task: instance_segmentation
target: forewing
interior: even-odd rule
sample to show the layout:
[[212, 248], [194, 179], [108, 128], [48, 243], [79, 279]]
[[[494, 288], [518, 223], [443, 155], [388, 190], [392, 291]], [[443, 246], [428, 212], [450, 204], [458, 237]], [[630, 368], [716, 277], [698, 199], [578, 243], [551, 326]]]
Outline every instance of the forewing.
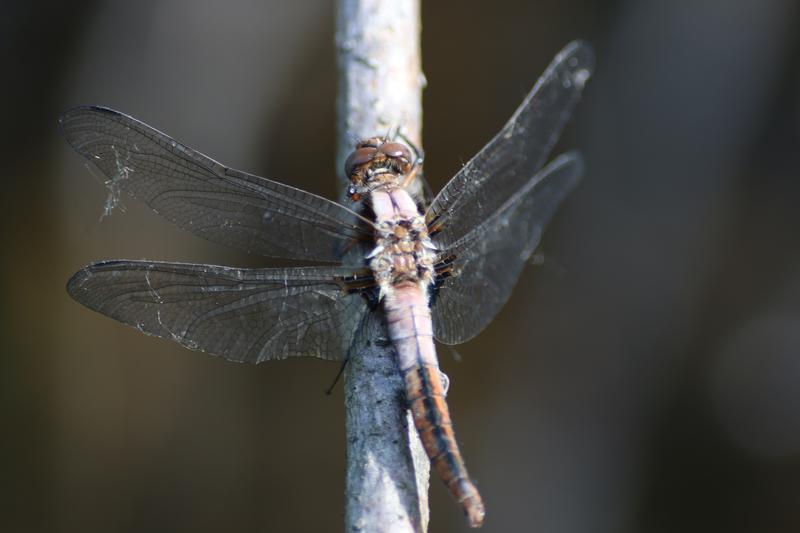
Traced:
[[143, 201], [154, 210], [182, 228], [211, 241], [261, 255], [305, 260], [336, 261], [357, 241], [369, 240], [372, 235], [371, 223], [350, 210], [332, 201], [295, 188], [229, 168], [127, 115], [103, 107], [79, 107], [67, 111], [60, 119], [60, 127], [69, 144], [104, 173], [112, 193], [120, 189]]
[[426, 212], [426, 218], [433, 230], [441, 228], [441, 232], [432, 238], [441, 249], [449, 247], [468, 233], [476, 224], [490, 216], [527, 182], [543, 165], [579, 98], [585, 82], [591, 74], [593, 67], [593, 52], [585, 43], [577, 41], [566, 46], [556, 57], [503, 129], [453, 177], [437, 196]]
[[469, 340], [485, 328], [507, 301], [524, 265], [539, 243], [543, 231], [558, 206], [576, 185], [584, 168], [580, 154], [572, 152], [560, 156], [530, 180], [491, 217], [441, 253], [440, 260], [452, 259], [452, 276], [443, 279], [434, 298], [432, 308], [435, 337], [444, 344], [457, 344]]
[[338, 279], [354, 274], [351, 268], [323, 267], [272, 269], [240, 269], [207, 265], [138, 261], [108, 261], [91, 264], [76, 273], [68, 283], [67, 290], [72, 297], [85, 306], [151, 335], [173, 340], [188, 348], [204, 351], [233, 361], [254, 363], [291, 357], [308, 356], [331, 360], [343, 359], [368, 307], [358, 293], [346, 293]]

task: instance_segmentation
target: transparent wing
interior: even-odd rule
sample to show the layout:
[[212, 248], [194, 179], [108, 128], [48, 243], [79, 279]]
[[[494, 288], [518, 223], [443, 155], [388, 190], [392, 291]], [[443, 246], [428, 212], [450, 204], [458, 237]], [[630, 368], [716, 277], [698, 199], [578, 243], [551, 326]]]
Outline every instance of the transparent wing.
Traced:
[[67, 111], [60, 119], [61, 130], [72, 147], [101, 170], [107, 176], [112, 193], [119, 188], [139, 199], [180, 227], [211, 241], [266, 256], [336, 262], [354, 242], [372, 238], [371, 223], [350, 210], [332, 201], [295, 188], [229, 168], [186, 146], [130, 116], [103, 107], [79, 107]]
[[579, 154], [572, 152], [560, 156], [534, 177], [492, 216], [440, 254], [440, 260], [452, 260], [452, 275], [443, 279], [434, 297], [432, 308], [435, 337], [444, 344], [456, 344], [467, 341], [483, 330], [507, 301], [524, 265], [539, 243], [543, 230], [562, 201], [576, 185], [583, 171], [583, 162]]
[[579, 98], [585, 82], [591, 74], [593, 67], [593, 53], [587, 44], [575, 41], [566, 46], [556, 57], [503, 129], [457, 173], [436, 197], [425, 214], [432, 230], [443, 229], [432, 238], [441, 250], [450, 246], [469, 232], [476, 224], [490, 216], [534, 174], [539, 170], [546, 160]]
[[309, 356], [332, 360], [342, 360], [368, 307], [358, 293], [347, 294], [338, 278], [354, 275], [352, 269], [325, 267], [274, 269], [240, 269], [207, 265], [138, 261], [108, 261], [91, 264], [76, 273], [67, 284], [68, 293], [79, 303], [148, 334], [176, 341], [187, 348], [204, 351], [233, 361], [254, 363], [291, 357]]

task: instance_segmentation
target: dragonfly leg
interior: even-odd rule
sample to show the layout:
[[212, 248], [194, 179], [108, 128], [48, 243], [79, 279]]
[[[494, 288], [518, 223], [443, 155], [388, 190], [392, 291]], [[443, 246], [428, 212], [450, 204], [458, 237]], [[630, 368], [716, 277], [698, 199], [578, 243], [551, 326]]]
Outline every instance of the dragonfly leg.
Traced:
[[438, 295], [438, 290], [447, 278], [458, 275], [455, 264], [456, 256], [453, 255], [446, 258], [434, 265], [434, 281], [429, 286], [429, 300], [431, 307], [434, 304]]
[[404, 187], [408, 186], [419, 174], [420, 176], [425, 195], [429, 199], [435, 198], [429, 184], [421, 175], [421, 170], [424, 163], [425, 155], [424, 150], [416, 145], [414, 142], [409, 139], [401, 129], [398, 129], [397, 136], [407, 144], [414, 153], [415, 159], [412, 165], [412, 169], [404, 181], [403, 186]]
[[441, 231], [443, 224], [441, 215], [437, 215], [427, 222], [428, 228], [428, 233], [431, 237], [435, 235]]
[[344, 360], [330, 387], [327, 389], [325, 395], [330, 396], [334, 388], [342, 376], [347, 364], [349, 360], [349, 354]]
[[[406, 176], [402, 184], [402, 188], [407, 188], [414, 180], [420, 173], [422, 168], [422, 160], [419, 158], [417, 158], [412, 165], [411, 169]], [[427, 182], [426, 185], [427, 188]]]
[[401, 129], [398, 129], [397, 136], [402, 140], [411, 148], [414, 153], [415, 157], [414, 165], [418, 165], [420, 166], [423, 164], [425, 155], [424, 150], [419, 147], [410, 139], [409, 139]]
[[455, 255], [451, 255], [446, 257], [434, 265], [435, 277], [435, 283], [438, 287], [444, 279], [453, 276], [457, 276], [459, 272], [455, 263], [457, 258]]
[[379, 291], [372, 272], [364, 270], [356, 273], [351, 276], [336, 278], [343, 291], [349, 294], [359, 293], [363, 296], [370, 309], [374, 309], [380, 304]]

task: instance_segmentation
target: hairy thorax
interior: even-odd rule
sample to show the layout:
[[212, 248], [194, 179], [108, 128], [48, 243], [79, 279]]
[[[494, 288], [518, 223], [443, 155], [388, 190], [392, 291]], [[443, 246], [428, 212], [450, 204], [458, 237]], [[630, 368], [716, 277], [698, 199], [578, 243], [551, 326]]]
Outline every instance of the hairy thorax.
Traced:
[[425, 295], [434, 275], [435, 248], [430, 239], [424, 217], [419, 212], [416, 205], [409, 194], [403, 188], [372, 192], [372, 206], [376, 216], [376, 247], [370, 255], [370, 267], [380, 288], [381, 297], [391, 295], [395, 288], [405, 285], [418, 285]]

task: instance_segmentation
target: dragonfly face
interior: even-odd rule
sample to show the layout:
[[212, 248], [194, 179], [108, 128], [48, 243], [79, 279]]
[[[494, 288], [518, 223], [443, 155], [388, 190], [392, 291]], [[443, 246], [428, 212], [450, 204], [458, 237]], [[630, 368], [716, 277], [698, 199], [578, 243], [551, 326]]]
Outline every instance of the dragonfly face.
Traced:
[[[79, 107], [66, 112], [60, 119], [61, 131], [75, 150], [104, 172], [113, 188], [127, 191], [179, 226], [208, 240], [266, 256], [328, 263], [317, 267], [243, 269], [220, 266], [150, 261], [106, 261], [90, 264], [77, 272], [67, 284], [68, 293], [81, 304], [145, 332], [231, 360], [256, 363], [302, 355], [340, 361], [361, 341], [367, 324], [382, 306], [417, 429], [436, 469], [465, 512], [472, 527], [483, 521], [483, 504], [463, 465], [447, 410], [433, 340], [448, 344], [464, 343], [484, 329], [508, 299], [519, 276], [559, 204], [575, 186], [583, 170], [582, 157], [570, 151], [543, 167], [593, 68], [593, 54], [586, 45], [575, 41], [560, 52], [501, 131], [449, 181], [429, 205], [420, 207], [405, 189], [420, 172], [421, 162], [405, 144], [377, 137], [360, 142], [345, 163], [351, 200], [365, 199], [371, 209], [361, 214], [332, 201], [274, 181], [229, 168], [125, 114], [103, 107]], [[427, 298], [432, 286], [436, 298]]]
[[354, 201], [360, 200], [362, 196], [372, 191], [393, 187], [400, 187], [405, 176], [411, 170], [412, 158], [410, 149], [402, 143], [388, 141], [382, 137], [375, 137], [358, 142], [354, 150], [345, 161], [345, 174], [352, 184], [348, 188], [348, 196]]

